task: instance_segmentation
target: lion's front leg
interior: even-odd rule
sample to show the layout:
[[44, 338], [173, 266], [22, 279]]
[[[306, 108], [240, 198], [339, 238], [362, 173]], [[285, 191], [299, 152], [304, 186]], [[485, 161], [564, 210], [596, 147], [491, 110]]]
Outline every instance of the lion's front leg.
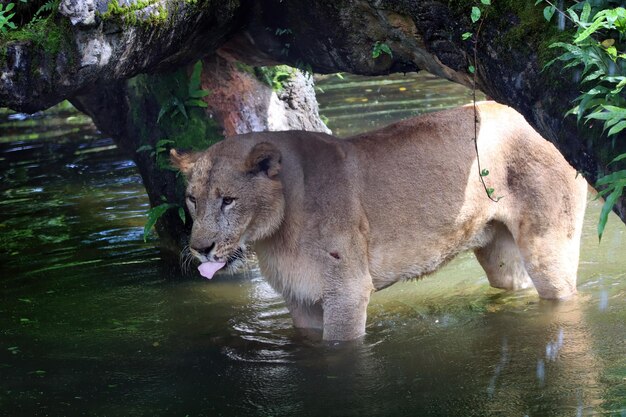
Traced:
[[342, 341], [353, 340], [364, 336], [365, 332], [367, 313], [367, 308], [371, 291], [367, 290], [349, 294], [348, 293], [340, 294], [325, 297], [323, 311], [323, 339], [330, 341]]
[[342, 341], [357, 339], [365, 334], [367, 311], [370, 296], [374, 289], [365, 259], [352, 257], [348, 254], [345, 258], [337, 252], [331, 252], [329, 261], [330, 267], [325, 278], [325, 287], [323, 297], [323, 339]]
[[286, 300], [287, 306], [292, 318], [295, 327], [299, 329], [314, 329], [320, 331], [323, 329], [323, 314], [321, 302], [309, 303], [293, 300]]

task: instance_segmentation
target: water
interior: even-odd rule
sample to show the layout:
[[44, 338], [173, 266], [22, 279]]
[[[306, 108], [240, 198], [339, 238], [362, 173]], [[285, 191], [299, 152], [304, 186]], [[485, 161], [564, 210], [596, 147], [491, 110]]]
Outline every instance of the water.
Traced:
[[[134, 165], [84, 118], [63, 107], [34, 119], [19, 120], [5, 113], [0, 114], [0, 407], [2, 415], [347, 416], [387, 415], [472, 416], [547, 416], [626, 415], [626, 229], [613, 214], [600, 245], [595, 230], [600, 205], [592, 200], [586, 218], [579, 274], [579, 298], [559, 305], [539, 300], [532, 291], [510, 294], [489, 288], [485, 275], [471, 254], [462, 255], [436, 274], [419, 281], [397, 284], [373, 296], [369, 311], [367, 334], [362, 343], [336, 345], [303, 339], [293, 330], [286, 307], [256, 271], [232, 277], [220, 276], [209, 282], [194, 274], [183, 276], [172, 265], [160, 260], [156, 238], [143, 243], [142, 232], [147, 201]], [[467, 102], [467, 90], [424, 76], [406, 78], [393, 76], [394, 82], [382, 86], [350, 77], [321, 81], [320, 106], [338, 135], [348, 135], [410, 113], [430, 102], [433, 107]], [[384, 100], [400, 103], [402, 113], [393, 106], [349, 107], [360, 97], [371, 101], [380, 87]]]

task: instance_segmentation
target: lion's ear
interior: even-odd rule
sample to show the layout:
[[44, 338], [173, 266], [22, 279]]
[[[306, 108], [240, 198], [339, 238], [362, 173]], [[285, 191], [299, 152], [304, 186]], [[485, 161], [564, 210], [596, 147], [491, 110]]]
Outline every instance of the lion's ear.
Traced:
[[188, 175], [199, 157], [199, 153], [180, 153], [174, 149], [170, 149], [170, 158], [171, 164], [185, 175]]
[[275, 146], [267, 142], [261, 142], [254, 146], [250, 152], [246, 160], [246, 171], [255, 175], [261, 173], [265, 173], [268, 177], [272, 179], [278, 175], [281, 167], [281, 153]]

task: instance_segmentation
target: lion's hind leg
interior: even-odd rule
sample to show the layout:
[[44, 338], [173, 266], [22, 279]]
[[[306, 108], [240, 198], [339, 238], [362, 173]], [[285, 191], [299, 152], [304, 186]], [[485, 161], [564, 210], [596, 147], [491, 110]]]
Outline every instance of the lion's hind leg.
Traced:
[[520, 250], [508, 228], [503, 224], [495, 221], [492, 225], [493, 237], [488, 244], [475, 250], [476, 257], [486, 273], [490, 284], [493, 287], [508, 290], [518, 290], [532, 287], [533, 283], [530, 278], [526, 270]]
[[574, 238], [565, 239], [556, 232], [544, 235], [530, 234], [524, 234], [518, 239], [525, 266], [540, 297], [544, 299], [565, 299], [577, 293], [576, 285], [579, 251], [579, 240]]
[[531, 209], [523, 210], [526, 214], [518, 226], [515, 238], [523, 258], [525, 267], [540, 297], [546, 299], [565, 299], [577, 293], [576, 286], [581, 237], [586, 203], [587, 183], [583, 178], [577, 178], [575, 183], [563, 188], [563, 192], [560, 196], [556, 194], [551, 198], [545, 197], [540, 211]]

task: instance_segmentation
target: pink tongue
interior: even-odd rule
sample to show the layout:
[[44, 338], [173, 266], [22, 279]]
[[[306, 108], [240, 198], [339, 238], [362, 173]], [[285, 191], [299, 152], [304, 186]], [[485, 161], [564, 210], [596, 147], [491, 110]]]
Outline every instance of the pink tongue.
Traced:
[[209, 279], [211, 279], [216, 272], [220, 269], [225, 266], [225, 262], [203, 262], [198, 268], [199, 271], [201, 275]]

